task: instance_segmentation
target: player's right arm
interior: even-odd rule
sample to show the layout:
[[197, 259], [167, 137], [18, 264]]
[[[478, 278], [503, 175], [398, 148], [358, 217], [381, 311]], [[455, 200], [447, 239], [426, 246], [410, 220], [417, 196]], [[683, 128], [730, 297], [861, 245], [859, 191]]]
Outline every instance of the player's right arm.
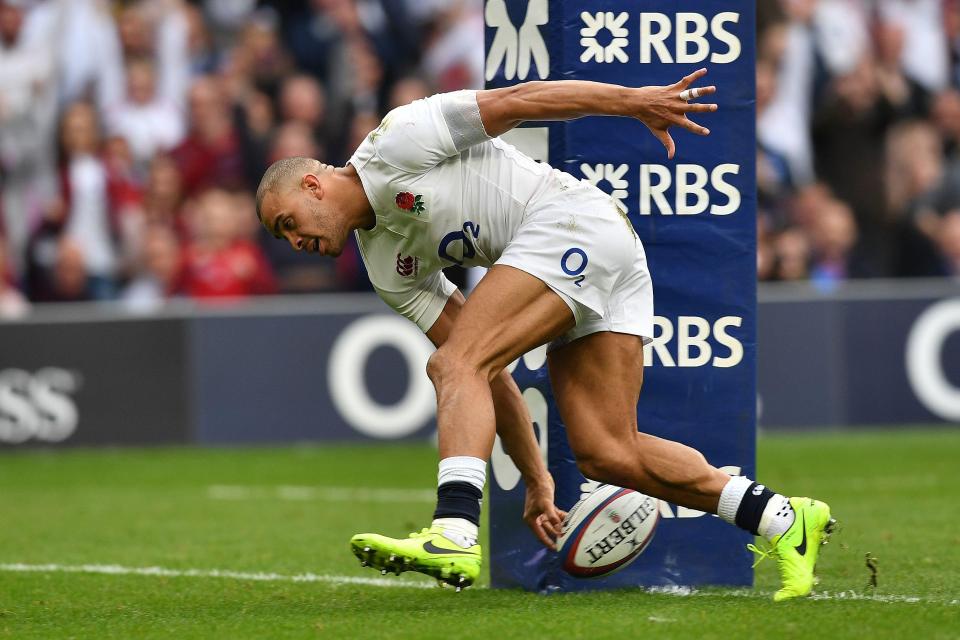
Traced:
[[633, 117], [644, 123], [667, 150], [669, 159], [674, 156], [675, 144], [668, 130], [672, 126], [678, 126], [699, 135], [709, 135], [709, 130], [687, 118], [689, 113], [717, 111], [717, 104], [689, 102], [680, 96], [682, 92], [691, 99], [715, 93], [716, 87], [710, 86], [691, 89], [691, 85], [708, 73], [705, 69], [701, 69], [668, 86], [649, 86], [634, 88], [596, 82], [571, 80], [557, 81], [534, 81], [498, 89], [477, 91], [477, 100], [483, 125], [489, 136], [496, 137], [527, 121], [569, 120], [591, 115], [603, 115]]
[[[540, 455], [540, 450], [534, 435], [532, 419], [518, 387], [509, 372], [505, 369], [490, 383], [496, 418], [496, 429], [505, 449], [521, 473], [526, 487], [524, 519], [542, 543], [552, 548], [561, 531], [562, 520], [565, 514], [554, 506], [554, 483]], [[448, 299], [441, 314], [425, 334], [438, 348], [445, 342], [465, 301], [464, 296], [457, 289]]]

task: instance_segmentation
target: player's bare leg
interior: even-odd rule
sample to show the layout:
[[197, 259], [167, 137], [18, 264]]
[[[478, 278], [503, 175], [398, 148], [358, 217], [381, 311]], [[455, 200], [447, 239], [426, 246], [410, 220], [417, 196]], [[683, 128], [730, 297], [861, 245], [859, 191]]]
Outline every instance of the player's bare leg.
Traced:
[[687, 507], [718, 514], [725, 520], [770, 540], [772, 549], [763, 553], [777, 555], [783, 584], [774, 599], [781, 600], [808, 594], [813, 587], [813, 572], [819, 548], [832, 526], [829, 507], [823, 503], [805, 498], [786, 498], [744, 477], [730, 477], [708, 463], [700, 453], [687, 446], [638, 432], [636, 414], [643, 376], [643, 346], [638, 336], [609, 332], [601, 332], [586, 336], [551, 352], [548, 357], [551, 383], [570, 443], [581, 471], [591, 479], [626, 487]]
[[709, 464], [700, 452], [685, 445], [638, 432], [636, 410], [643, 380], [643, 349], [641, 337], [607, 331], [586, 336], [551, 352], [548, 357], [551, 383], [570, 443], [582, 472], [589, 478], [608, 483], [637, 489], [642, 492], [687, 507], [716, 513], [720, 495], [730, 476]]
[[396, 539], [374, 534], [359, 534], [350, 541], [353, 551], [362, 562], [386, 572], [420, 571], [459, 588], [470, 585], [480, 573], [481, 551], [477, 542], [480, 511], [486, 464], [492, 449], [496, 428], [491, 382], [512, 360], [568, 331], [574, 324], [573, 314], [565, 302], [542, 281], [514, 267], [498, 265], [490, 269], [460, 310], [446, 340], [428, 361], [427, 371], [436, 389], [438, 401], [438, 436], [440, 456], [437, 507], [432, 525], [406, 539]]
[[572, 312], [559, 296], [540, 280], [520, 270], [506, 266], [496, 265], [489, 271], [466, 301], [447, 340], [431, 357], [427, 366], [427, 372], [437, 391], [438, 407], [438, 435], [440, 459], [456, 456], [472, 456], [486, 460], [491, 453], [495, 432], [495, 419], [490, 387], [491, 380], [514, 359], [564, 333], [575, 325]]

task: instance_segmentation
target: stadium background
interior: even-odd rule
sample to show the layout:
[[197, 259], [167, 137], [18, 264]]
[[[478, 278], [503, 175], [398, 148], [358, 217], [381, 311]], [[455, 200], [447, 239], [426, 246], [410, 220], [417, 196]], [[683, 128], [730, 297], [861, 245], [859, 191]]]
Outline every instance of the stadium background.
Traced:
[[[318, 0], [311, 2], [5, 1], [0, 2], [0, 445], [1, 515], [2, 565], [112, 563], [266, 571], [349, 571], [336, 560], [293, 548], [299, 536], [251, 525], [250, 518], [281, 513], [337, 542], [362, 524], [328, 511], [390, 487], [426, 514], [433, 464], [430, 446], [371, 444], [397, 438], [419, 442], [432, 437], [432, 391], [419, 374], [429, 349], [413, 327], [391, 318], [369, 292], [355, 249], [333, 262], [300, 257], [257, 227], [251, 193], [268, 162], [289, 155], [314, 155], [339, 164], [390, 107], [439, 91], [484, 86], [484, 9], [473, 0]], [[805, 487], [793, 450], [823, 458], [809, 487], [844, 500], [880, 511], [886, 503], [916, 509], [918, 520], [955, 528], [956, 510], [943, 515], [929, 499], [955, 500], [956, 425], [960, 417], [960, 1], [943, 0], [785, 0], [760, 3], [756, 14], [759, 378], [760, 472]], [[68, 601], [80, 592], [109, 593], [99, 582], [31, 583], [28, 573], [0, 572], [0, 630], [67, 635], [39, 622], [52, 611], [36, 599], [51, 588]], [[895, 559], [885, 575], [903, 578], [886, 595], [913, 598], [944, 612], [928, 630], [956, 620], [956, 536], [946, 538], [939, 570], [924, 555], [913, 581]], [[206, 555], [222, 539], [197, 514], [219, 500], [243, 510], [222, 521], [255, 533], [262, 543]], [[877, 525], [878, 539], [861, 538], [865, 548], [906, 555], [926, 538], [864, 517], [860, 526]], [[361, 521], [392, 529], [413, 519], [373, 500], [353, 507]], [[220, 451], [211, 445], [357, 441], [366, 446]], [[49, 619], [94, 634], [126, 624], [104, 613], [107, 627], [96, 627], [65, 606]], [[862, 595], [862, 553], [830, 575]], [[167, 549], [160, 534], [172, 512], [183, 513], [178, 545]], [[100, 449], [116, 445], [188, 444], [173, 450]], [[126, 484], [158, 500], [151, 507], [117, 491]], [[286, 337], [313, 335], [310, 354]], [[191, 481], [202, 495], [171, 499]], [[600, 187], [616, 191], [620, 176], [604, 175]], [[369, 459], [396, 473], [365, 472]], [[453, 272], [466, 289], [476, 275]], [[134, 592], [152, 587], [124, 578]], [[834, 611], [841, 629], [849, 612]], [[801, 428], [807, 436], [775, 434]]]

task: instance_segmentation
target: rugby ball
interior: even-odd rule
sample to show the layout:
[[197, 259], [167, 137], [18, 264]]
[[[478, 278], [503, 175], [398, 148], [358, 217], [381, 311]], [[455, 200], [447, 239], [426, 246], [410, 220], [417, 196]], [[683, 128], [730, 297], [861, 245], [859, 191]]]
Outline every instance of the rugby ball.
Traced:
[[659, 518], [659, 501], [638, 492], [613, 485], [602, 484], [577, 503], [570, 510], [564, 522], [558, 546], [563, 569], [572, 576], [582, 578], [594, 578], [608, 575], [625, 567], [639, 556], [652, 540]]

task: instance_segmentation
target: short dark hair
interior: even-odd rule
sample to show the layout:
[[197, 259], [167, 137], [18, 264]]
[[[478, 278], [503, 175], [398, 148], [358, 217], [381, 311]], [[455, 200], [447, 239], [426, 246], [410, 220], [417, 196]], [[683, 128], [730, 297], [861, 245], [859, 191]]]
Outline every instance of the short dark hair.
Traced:
[[319, 162], [315, 159], [306, 157], [291, 157], [278, 160], [269, 166], [262, 177], [256, 193], [256, 213], [258, 218], [262, 223], [262, 213], [261, 209], [263, 201], [267, 194], [277, 189], [282, 183], [295, 177], [302, 172], [309, 171]]

